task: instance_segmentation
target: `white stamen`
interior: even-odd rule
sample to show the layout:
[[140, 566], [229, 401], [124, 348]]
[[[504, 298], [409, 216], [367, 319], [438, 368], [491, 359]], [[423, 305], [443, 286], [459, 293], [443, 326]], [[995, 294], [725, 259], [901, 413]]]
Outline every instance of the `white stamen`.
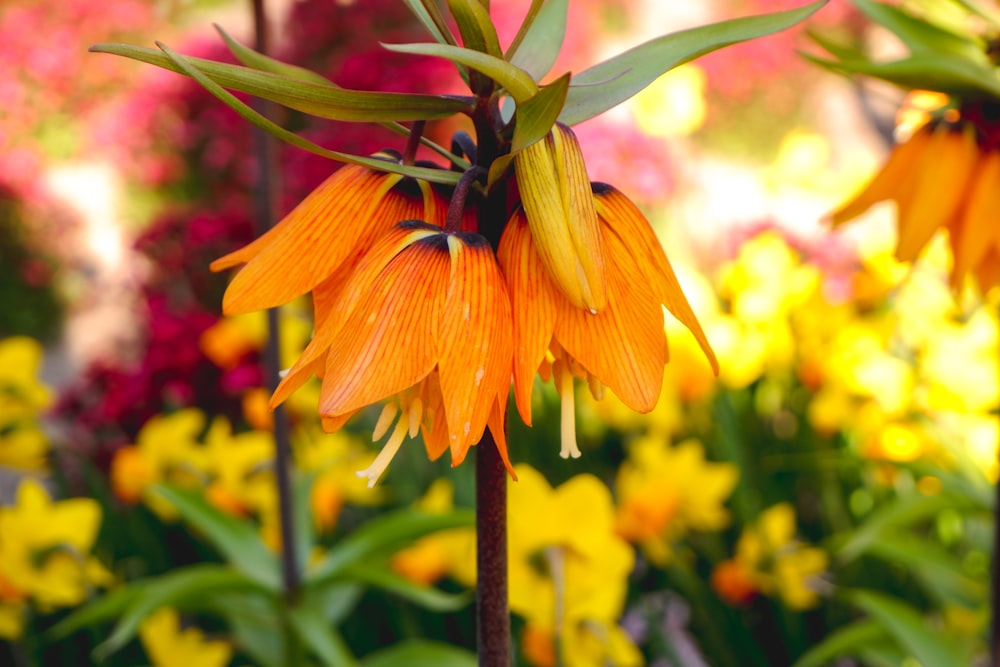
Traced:
[[573, 377], [567, 368], [561, 368], [558, 374], [558, 385], [557, 389], [561, 400], [561, 444], [560, 457], [565, 458], [579, 458], [581, 454], [576, 442], [575, 419], [575, 407]]
[[373, 430], [372, 437], [372, 441], [376, 442], [382, 438], [388, 431], [398, 412], [398, 408], [395, 402], [390, 402], [385, 404]]
[[411, 439], [417, 436], [422, 420], [423, 412], [421, 399], [417, 397], [410, 403], [408, 414], [408, 434]]
[[372, 488], [378, 480], [399, 449], [406, 436], [407, 430], [407, 425], [405, 421], [400, 419], [396, 424], [390, 437], [371, 465], [367, 468], [356, 473], [359, 478], [367, 478], [368, 482], [367, 487]]

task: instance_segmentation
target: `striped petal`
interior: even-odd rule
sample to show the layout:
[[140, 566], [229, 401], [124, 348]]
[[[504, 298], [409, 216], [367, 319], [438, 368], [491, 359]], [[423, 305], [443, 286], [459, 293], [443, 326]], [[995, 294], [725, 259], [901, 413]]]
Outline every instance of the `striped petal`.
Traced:
[[535, 375], [543, 361], [555, 330], [557, 299], [561, 296], [552, 282], [539, 256], [524, 211], [518, 210], [510, 219], [504, 231], [497, 254], [508, 287], [513, 315], [513, 376], [517, 408], [525, 425], [531, 426], [531, 397]]
[[527, 147], [514, 156], [516, 180], [526, 215], [542, 261], [557, 286], [573, 304], [596, 312], [603, 308], [607, 298], [604, 254], [599, 226], [588, 177], [580, 148], [575, 136], [568, 127], [557, 124], [545, 138]]
[[718, 361], [698, 320], [684, 294], [674, 271], [653, 229], [641, 211], [623, 194], [611, 186], [604, 184], [594, 184], [594, 195], [598, 213], [604, 229], [614, 235], [627, 249], [632, 261], [652, 284], [657, 297], [673, 316], [691, 331], [712, 367], [715, 374], [719, 373]]
[[[374, 247], [369, 254], [372, 267], [384, 262], [384, 268], [376, 275], [340, 330], [331, 341], [320, 399], [320, 414], [327, 416], [336, 416], [368, 405], [396, 394], [420, 382], [432, 371], [437, 362], [437, 319], [444, 305], [450, 273], [449, 255], [422, 242], [430, 235], [437, 236], [429, 224], [412, 222], [400, 224], [397, 229], [411, 234], [413, 241], [401, 249], [391, 239]], [[352, 283], [360, 284], [365, 281], [352, 279]]]
[[569, 355], [616, 394], [630, 408], [639, 412], [647, 412], [653, 409], [659, 397], [666, 354], [666, 342], [662, 310], [657, 296], [651, 288], [649, 279], [636, 264], [624, 243], [613, 232], [605, 235], [605, 244], [611, 269], [608, 273], [608, 302], [605, 309], [595, 314], [576, 308], [566, 300], [559, 304], [554, 337]]
[[460, 463], [464, 458], [469, 446], [481, 438], [492, 408], [498, 397], [506, 398], [510, 388], [512, 351], [511, 328], [511, 308], [504, 282], [489, 242], [482, 236], [467, 232], [442, 234], [433, 241], [443, 241], [451, 259], [451, 276], [446, 300], [439, 321], [440, 351], [437, 364], [449, 429], [449, 438], [453, 465]]
[[974, 182], [969, 192], [963, 215], [955, 221], [951, 228], [951, 238], [954, 251], [953, 283], [957, 285], [961, 279], [982, 261], [990, 248], [995, 246], [1000, 237], [1000, 164], [1000, 151], [994, 150], [985, 155], [979, 162]]

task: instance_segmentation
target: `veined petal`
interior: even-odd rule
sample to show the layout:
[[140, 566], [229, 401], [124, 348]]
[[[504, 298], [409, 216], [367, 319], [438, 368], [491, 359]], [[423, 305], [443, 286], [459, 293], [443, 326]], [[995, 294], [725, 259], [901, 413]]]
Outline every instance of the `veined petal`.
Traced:
[[218, 260], [211, 265], [215, 271], [243, 262], [247, 264], [234, 278], [224, 297], [223, 308], [228, 315], [281, 305], [312, 289], [328, 277], [344, 262], [356, 258], [377, 234], [403, 219], [423, 218], [431, 187], [397, 175], [381, 173], [366, 168], [349, 165], [337, 171], [307, 197], [274, 228], [248, 246]]
[[863, 213], [874, 204], [887, 199], [895, 199], [917, 175], [922, 155], [925, 160], [927, 156], [926, 150], [933, 132], [932, 126], [925, 125], [914, 133], [910, 139], [894, 148], [880, 172], [856, 195], [831, 216], [834, 226], [839, 225]]
[[608, 387], [630, 408], [639, 412], [648, 412], [654, 408], [662, 387], [663, 368], [666, 361], [666, 338], [659, 299], [650, 287], [648, 278], [639, 270], [628, 250], [618, 237], [610, 233], [605, 238], [610, 268], [608, 275], [608, 305], [601, 313], [593, 314], [575, 307], [566, 300], [559, 304], [554, 337], [576, 361]]
[[899, 234], [896, 253], [897, 258], [902, 261], [913, 261], [939, 228], [946, 226], [958, 212], [967, 194], [969, 179], [976, 164], [979, 151], [972, 127], [942, 127], [935, 129], [923, 155], [919, 157], [919, 170], [912, 182], [912, 196], [905, 200], [899, 199], [898, 226]]
[[684, 294], [674, 271], [653, 229], [641, 211], [622, 193], [610, 185], [594, 183], [594, 196], [598, 214], [604, 229], [611, 232], [626, 248], [640, 272], [653, 281], [653, 288], [661, 302], [676, 319], [686, 326], [694, 336], [717, 376], [719, 372], [718, 361], [698, 320]]
[[[333, 339], [328, 353], [320, 401], [320, 414], [335, 416], [370, 404], [398, 393], [420, 382], [432, 371], [437, 362], [437, 320], [445, 301], [450, 270], [449, 254], [420, 242], [428, 236], [412, 232], [412, 242], [397, 251], [392, 243], [379, 243], [370, 252], [372, 266], [381, 263], [380, 252], [388, 260]], [[400, 223], [397, 229], [429, 232], [433, 227], [424, 223]]]
[[518, 477], [509, 459], [506, 431], [506, 417], [507, 399], [506, 394], [503, 396], [498, 396], [490, 412], [490, 416], [488, 422], [488, 426], [505, 467], [512, 478], [517, 481]]
[[555, 330], [556, 300], [562, 295], [554, 285], [539, 256], [524, 211], [518, 210], [510, 219], [504, 231], [497, 254], [500, 265], [507, 283], [513, 313], [513, 374], [516, 402], [520, 416], [526, 425], [531, 426], [531, 396], [535, 375], [544, 358]]
[[950, 228], [954, 253], [953, 282], [957, 285], [961, 278], [980, 263], [991, 247], [995, 247], [1000, 239], [1000, 225], [997, 220], [1000, 215], [1000, 151], [993, 150], [979, 160], [963, 213]]
[[511, 308], [504, 282], [489, 242], [482, 236], [465, 231], [426, 239], [424, 243], [443, 243], [451, 258], [451, 274], [446, 301], [439, 320], [440, 351], [438, 365], [441, 387], [448, 424], [453, 466], [462, 461], [470, 445], [481, 438], [493, 405], [499, 396], [506, 397], [510, 386], [512, 366]]
[[575, 136], [567, 126], [557, 124], [546, 137], [517, 153], [514, 159], [517, 184], [528, 221], [543, 263], [558, 287], [575, 306], [597, 312], [606, 305], [607, 295], [604, 253], [597, 215], [581, 150]]

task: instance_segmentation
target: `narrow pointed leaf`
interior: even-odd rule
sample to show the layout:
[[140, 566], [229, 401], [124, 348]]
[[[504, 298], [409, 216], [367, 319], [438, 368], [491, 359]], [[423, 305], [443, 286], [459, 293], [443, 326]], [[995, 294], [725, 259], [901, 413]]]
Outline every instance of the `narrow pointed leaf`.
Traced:
[[247, 121], [285, 142], [326, 158], [349, 164], [363, 165], [377, 170], [406, 175], [431, 182], [450, 185], [457, 184], [461, 174], [444, 170], [402, 165], [386, 161], [351, 155], [326, 149], [277, 125], [263, 116], [241, 101], [202, 72], [165, 47], [168, 58], [174, 58], [179, 70], [193, 78], [209, 92], [235, 111]]
[[422, 640], [412, 640], [402, 642], [376, 652], [365, 657], [362, 662], [363, 667], [397, 667], [403, 665], [407, 667], [476, 667], [477, 661], [475, 654], [461, 648], [446, 644]]
[[220, 35], [235, 58], [246, 67], [282, 76], [288, 78], [336, 88], [341, 88], [321, 75], [309, 69], [285, 63], [260, 53], [241, 44], [230, 36], [220, 25], [214, 23], [214, 27]]
[[121, 617], [125, 610], [138, 599], [142, 592], [153, 580], [131, 582], [127, 585], [119, 587], [73, 611], [70, 615], [60, 621], [46, 632], [44, 636], [53, 641], [61, 639], [85, 627], [97, 625]]
[[437, 42], [443, 44], [456, 45], [457, 42], [445, 22], [433, 0], [405, 0], [405, 4], [424, 26]]
[[343, 638], [323, 617], [316, 609], [309, 605], [299, 605], [291, 609], [288, 615], [291, 626], [299, 638], [308, 649], [320, 659], [322, 664], [328, 667], [355, 667], [358, 663]]
[[436, 613], [456, 611], [468, 605], [472, 599], [471, 593], [451, 594], [429, 586], [416, 584], [390, 570], [388, 565], [384, 563], [373, 564], [357, 563], [346, 570], [343, 575], [347, 580], [359, 581], [393, 594], [428, 610]]
[[465, 48], [476, 50], [503, 59], [503, 54], [495, 28], [492, 23], [488, 12], [478, 0], [448, 0], [448, 5], [457, 23]]
[[905, 89], [933, 90], [958, 95], [1000, 96], [1000, 76], [994, 67], [980, 66], [964, 58], [946, 53], [919, 53], [903, 59], [879, 63], [863, 60], [848, 60], [832, 61], [806, 54], [807, 59], [832, 71], [847, 75], [860, 74], [882, 79]]
[[921, 615], [919, 611], [905, 602], [881, 593], [857, 590], [849, 594], [848, 599], [884, 627], [910, 655], [924, 665], [962, 665], [969, 664], [968, 656], [964, 656], [955, 644], [941, 631], [934, 631]]
[[791, 667], [825, 667], [834, 663], [837, 658], [852, 656], [857, 656], [862, 649], [874, 643], [884, 642], [888, 636], [886, 630], [878, 623], [870, 619], [865, 619], [840, 628], [829, 634], [821, 641], [813, 646], [794, 663]]
[[881, 25], [896, 35], [912, 52], [949, 53], [983, 63], [987, 63], [984, 49], [974, 41], [911, 15], [893, 6], [868, 0], [854, 0], [854, 4], [871, 20]]
[[460, 100], [432, 95], [357, 91], [295, 79], [264, 71], [203, 59], [180, 55], [161, 45], [162, 53], [154, 49], [117, 44], [100, 44], [92, 47], [91, 51], [124, 56], [190, 76], [193, 68], [224, 88], [239, 91], [276, 102], [293, 109], [327, 119], [358, 122], [376, 122], [439, 119], [469, 110], [468, 105]]
[[156, 486], [155, 492], [174, 506], [183, 520], [205, 536], [208, 540], [233, 567], [265, 588], [277, 591], [282, 586], [276, 558], [266, 547], [252, 524], [223, 513], [211, 505], [199, 493], [163, 486]]
[[306, 580], [317, 586], [341, 573], [344, 569], [376, 554], [386, 554], [405, 546], [414, 540], [436, 531], [474, 525], [474, 515], [471, 511], [457, 510], [447, 514], [430, 515], [414, 510], [401, 510], [371, 520], [349, 535], [328, 551], [326, 555], [319, 563], [306, 573]]
[[551, 131], [564, 105], [571, 76], [567, 73], [552, 83], [540, 89], [535, 96], [515, 109], [515, 125], [510, 152], [494, 161], [490, 168], [488, 183], [488, 188], [501, 178], [517, 153], [543, 138]]
[[549, 72], [555, 63], [564, 43], [567, 19], [568, 0], [536, 0], [533, 4], [526, 20], [508, 50], [505, 58], [512, 64], [524, 69], [534, 80], [539, 81]]
[[469, 49], [447, 45], [418, 43], [416, 44], [383, 44], [384, 48], [392, 51], [417, 55], [428, 55], [444, 58], [458, 64], [467, 66], [491, 78], [501, 86], [519, 103], [525, 102], [537, 93], [538, 87], [526, 72], [500, 58]]
[[827, 0], [821, 0], [796, 9], [720, 22], [666, 35], [647, 42], [586, 70], [573, 78], [564, 111], [560, 117], [561, 122], [572, 125], [594, 117], [621, 103], [643, 89], [668, 70], [723, 47], [771, 34], [788, 28], [809, 17], [825, 4]]
[[259, 585], [243, 574], [227, 566], [215, 564], [199, 564], [159, 576], [144, 586], [127, 607], [112, 632], [105, 641], [96, 647], [93, 653], [96, 660], [101, 661], [124, 646], [135, 636], [142, 621], [149, 615], [163, 606], [174, 606], [186, 609], [201, 609], [207, 607], [213, 596], [222, 592], [255, 590], [263, 592]]
[[900, 566], [915, 577], [930, 594], [943, 604], [965, 604], [970, 607], [983, 601], [987, 588], [985, 584], [970, 578], [957, 558], [935, 543], [900, 531], [885, 531], [868, 547], [867, 554]]

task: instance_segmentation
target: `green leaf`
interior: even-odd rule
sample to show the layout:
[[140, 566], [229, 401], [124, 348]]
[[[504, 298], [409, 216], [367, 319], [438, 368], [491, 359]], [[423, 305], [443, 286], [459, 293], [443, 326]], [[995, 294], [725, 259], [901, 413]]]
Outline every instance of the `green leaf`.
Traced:
[[559, 120], [564, 124], [573, 125], [594, 117], [621, 103], [643, 89], [668, 70], [723, 47], [771, 34], [788, 28], [809, 17], [825, 4], [827, 0], [819, 0], [797, 9], [725, 21], [662, 36], [640, 45], [588, 69], [573, 77], [565, 108]]
[[94, 649], [93, 655], [96, 660], [101, 661], [120, 649], [134, 637], [142, 621], [150, 614], [162, 606], [175, 606], [187, 609], [198, 609], [208, 607], [213, 596], [225, 591], [255, 591], [266, 593], [256, 582], [229, 567], [216, 564], [201, 564], [167, 573], [145, 582], [138, 594], [127, 605], [119, 621], [108, 638]]
[[855, 656], [868, 645], [885, 640], [887, 634], [884, 628], [878, 623], [870, 619], [865, 619], [838, 629], [829, 634], [821, 641], [813, 646], [794, 663], [791, 667], [825, 667], [834, 663], [836, 658], [848, 656]]
[[312, 552], [316, 543], [315, 524], [312, 517], [311, 504], [311, 492], [318, 473], [314, 472], [308, 473], [295, 473], [292, 479], [292, 505], [293, 533], [295, 537], [297, 565], [300, 572], [304, 571], [309, 561], [312, 557]]
[[474, 512], [467, 510], [458, 510], [445, 514], [427, 514], [411, 509], [404, 509], [376, 517], [346, 537], [333, 547], [319, 563], [305, 573], [306, 584], [320, 586], [342, 572], [348, 567], [376, 555], [390, 553], [428, 534], [445, 529], [474, 526]]
[[206, 75], [165, 46], [161, 46], [168, 57], [184, 72], [193, 78], [208, 91], [252, 124], [285, 142], [326, 158], [349, 164], [363, 165], [376, 170], [401, 174], [440, 184], [453, 185], [457, 183], [461, 174], [447, 170], [403, 165], [390, 161], [361, 157], [329, 150], [322, 147], [279, 126], [252, 109]]
[[880, 593], [859, 590], [850, 592], [847, 596], [850, 601], [868, 614], [891, 634], [901, 646], [922, 664], [928, 667], [940, 665], [960, 665], [969, 664], [968, 658], [941, 631], [936, 631], [926, 622], [917, 609], [902, 601]]
[[551, 70], [557, 59], [564, 42], [567, 18], [568, 0], [535, 0], [518, 34], [508, 49], [506, 58], [510, 63], [519, 67], [528, 73], [535, 81], [539, 81]]
[[962, 509], [976, 506], [966, 498], [950, 493], [940, 493], [932, 496], [918, 494], [897, 497], [884, 504], [871, 514], [860, 527], [847, 537], [844, 543], [831, 549], [840, 562], [845, 564], [853, 560], [863, 553], [882, 535], [888, 531], [911, 525], [919, 521], [931, 519], [944, 509]]
[[164, 486], [156, 486], [153, 491], [169, 502], [176, 508], [182, 519], [206, 537], [211, 543], [234, 568], [265, 588], [274, 591], [281, 590], [282, 581], [275, 555], [269, 551], [259, 536], [257, 528], [251, 523], [226, 514], [209, 504], [199, 492]]
[[278, 611], [279, 604], [273, 600], [259, 594], [244, 592], [227, 592], [211, 596], [209, 610], [223, 618], [234, 637], [237, 649], [251, 658], [254, 664], [260, 667], [284, 667], [287, 659], [284, 633]]
[[404, 0], [408, 7], [438, 43], [456, 45], [456, 41], [433, 0]]
[[393, 572], [386, 563], [358, 563], [346, 569], [341, 575], [348, 581], [359, 581], [393, 594], [433, 612], [449, 612], [458, 610], [468, 605], [472, 599], [472, 593], [451, 594], [429, 586], [419, 585]]
[[158, 45], [163, 53], [154, 49], [118, 44], [101, 44], [91, 47], [90, 51], [120, 55], [191, 76], [191, 68], [203, 73], [210, 79], [224, 88], [244, 92], [316, 116], [336, 120], [359, 122], [378, 122], [440, 119], [468, 111], [468, 104], [457, 99], [430, 95], [355, 91], [308, 81], [304, 81], [250, 68], [176, 54], [164, 46]]
[[341, 88], [321, 75], [311, 70], [279, 61], [260, 53], [241, 44], [230, 36], [219, 24], [212, 25], [220, 35], [235, 58], [242, 64], [250, 68], [282, 76], [288, 78], [336, 88]]
[[365, 590], [365, 586], [361, 582], [351, 581], [335, 581], [321, 586], [306, 586], [306, 592], [314, 608], [318, 610], [330, 625], [338, 625], [352, 613]]
[[477, 659], [474, 654], [464, 649], [451, 645], [423, 640], [411, 640], [396, 644], [388, 648], [376, 652], [365, 657], [362, 661], [363, 667], [397, 667], [405, 665], [407, 667], [476, 667]]
[[987, 593], [987, 588], [984, 582], [978, 582], [967, 576], [959, 560], [938, 545], [926, 539], [895, 531], [887, 531], [875, 538], [866, 550], [870, 555], [901, 566], [920, 580], [924, 588], [933, 595], [941, 603], [963, 603], [970, 606], [982, 603]]
[[893, 33], [913, 52], [948, 53], [986, 64], [987, 62], [982, 46], [972, 39], [956, 34], [926, 21], [910, 15], [896, 7], [867, 0], [854, 0], [854, 4], [871, 20], [881, 25]]
[[534, 81], [526, 72], [502, 59], [477, 51], [460, 47], [438, 44], [383, 44], [384, 48], [392, 51], [417, 55], [427, 55], [444, 58], [458, 64], [467, 66], [489, 77], [502, 87], [519, 103], [527, 101], [537, 93], [538, 88]]
[[65, 637], [84, 627], [97, 625], [120, 617], [128, 606], [132, 604], [153, 581], [149, 580], [135, 582], [119, 587], [73, 611], [70, 615], [60, 621], [46, 632], [47, 637], [54, 641]]
[[946, 53], [919, 53], [903, 59], [878, 63], [865, 60], [847, 60], [831, 61], [807, 54], [803, 54], [807, 59], [832, 71], [847, 75], [860, 74], [882, 79], [905, 89], [915, 89], [932, 90], [962, 96], [1000, 96], [1000, 77], [995, 68], [979, 65], [961, 57]]
[[465, 48], [481, 52], [502, 59], [503, 54], [495, 28], [492, 23], [488, 12], [478, 0], [448, 0], [448, 6], [457, 23]]
[[317, 656], [326, 667], [355, 667], [358, 663], [343, 638], [323, 617], [313, 605], [305, 603], [289, 610], [288, 617], [290, 625], [305, 646]]
[[514, 130], [510, 152], [494, 161], [490, 168], [488, 180], [488, 188], [501, 178], [517, 153], [548, 135], [555, 123], [564, 105], [571, 75], [565, 74], [554, 82], [540, 89], [539, 93], [523, 104], [516, 107], [514, 115], [515, 119]]

